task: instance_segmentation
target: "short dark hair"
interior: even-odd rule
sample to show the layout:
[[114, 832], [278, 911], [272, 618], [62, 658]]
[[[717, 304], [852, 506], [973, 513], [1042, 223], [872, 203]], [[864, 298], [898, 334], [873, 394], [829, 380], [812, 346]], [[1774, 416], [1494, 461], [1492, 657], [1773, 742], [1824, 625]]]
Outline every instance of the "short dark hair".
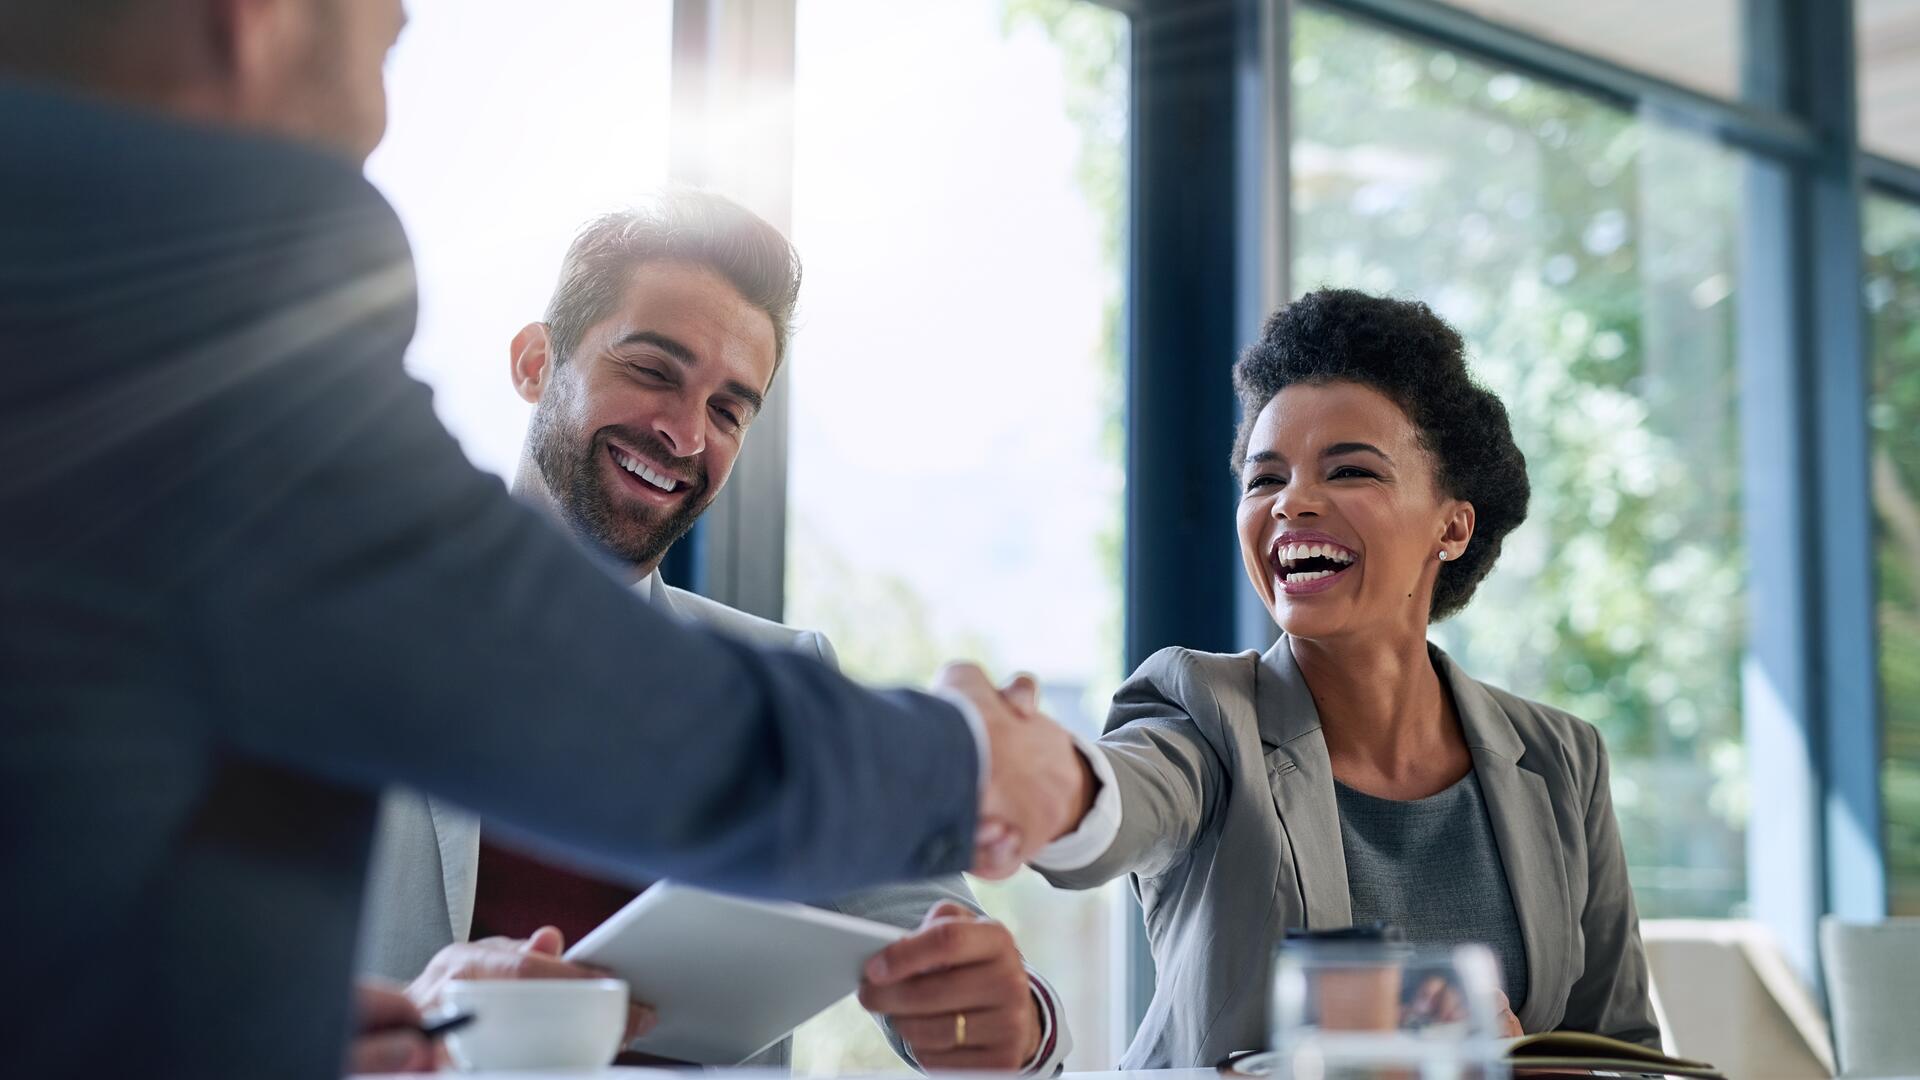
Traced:
[[678, 188], [662, 192], [638, 206], [600, 216], [584, 226], [569, 247], [545, 315], [555, 360], [563, 363], [578, 346], [586, 331], [615, 309], [637, 264], [655, 261], [682, 261], [707, 267], [728, 281], [749, 303], [769, 316], [775, 335], [775, 372], [784, 359], [801, 282], [801, 262], [791, 243], [772, 225], [724, 195], [696, 189]]
[[96, 73], [114, 49], [117, 32], [126, 29], [127, 17], [138, 7], [152, 8], [129, 0], [0, 0], [0, 71], [32, 77], [53, 77], [66, 82]]
[[1234, 382], [1242, 412], [1234, 446], [1232, 468], [1239, 475], [1257, 414], [1288, 385], [1351, 382], [1372, 388], [1396, 403], [1409, 417], [1434, 462], [1438, 487], [1449, 496], [1473, 504], [1476, 520], [1474, 536], [1465, 553], [1441, 567], [1430, 606], [1429, 621], [1439, 621], [1461, 611], [1497, 560], [1504, 538], [1525, 519], [1530, 492], [1524, 456], [1514, 441], [1504, 404], [1468, 374], [1462, 337], [1423, 302], [1378, 297], [1350, 289], [1321, 289], [1280, 308], [1267, 319], [1259, 339], [1245, 351], [1234, 367]]

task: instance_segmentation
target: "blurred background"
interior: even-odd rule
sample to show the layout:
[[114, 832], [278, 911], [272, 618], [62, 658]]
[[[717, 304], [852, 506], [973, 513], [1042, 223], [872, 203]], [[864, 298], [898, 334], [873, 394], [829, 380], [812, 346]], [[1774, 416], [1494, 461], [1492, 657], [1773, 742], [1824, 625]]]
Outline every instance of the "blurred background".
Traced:
[[[476, 463], [510, 477], [529, 414], [507, 381], [507, 341], [542, 312], [566, 243], [579, 223], [672, 181], [709, 185], [743, 200], [791, 234], [807, 266], [792, 362], [725, 495], [673, 557], [669, 576], [736, 606], [827, 633], [856, 678], [920, 684], [949, 656], [1039, 673], [1056, 717], [1094, 732], [1123, 673], [1158, 647], [1263, 648], [1273, 631], [1241, 582], [1232, 529], [1230, 362], [1273, 305], [1323, 283], [1425, 299], [1468, 337], [1477, 375], [1506, 400], [1533, 478], [1533, 512], [1472, 606], [1433, 635], [1479, 677], [1592, 720], [1610, 741], [1614, 794], [1642, 916], [1756, 919], [1811, 981], [1815, 919], [1920, 912], [1920, 0], [1322, 0], [546, 0], [408, 0], [411, 23], [389, 65], [392, 128], [368, 172], [402, 213], [420, 266], [423, 312], [409, 362]], [[1143, 1008], [1152, 977], [1126, 889], [1063, 895], [1030, 875], [976, 889], [1066, 999], [1077, 1044], [1070, 1069], [1109, 1068]], [[892, 1068], [895, 1058], [851, 999], [801, 1031], [795, 1071], [831, 1076]]]

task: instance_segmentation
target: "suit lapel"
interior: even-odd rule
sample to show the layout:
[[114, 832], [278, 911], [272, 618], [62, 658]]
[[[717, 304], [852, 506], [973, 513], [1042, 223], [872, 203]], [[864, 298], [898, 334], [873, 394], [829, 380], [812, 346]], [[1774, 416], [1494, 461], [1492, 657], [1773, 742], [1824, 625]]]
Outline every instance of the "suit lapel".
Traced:
[[1527, 953], [1529, 995], [1518, 1016], [1527, 1031], [1549, 1030], [1559, 1022], [1564, 987], [1569, 985], [1572, 917], [1564, 849], [1557, 832], [1556, 818], [1545, 778], [1522, 765], [1524, 746], [1505, 711], [1482, 685], [1461, 673], [1440, 650], [1433, 649], [1436, 665], [1449, 685], [1470, 748]]
[[480, 837], [480, 820], [475, 816], [429, 797], [427, 803], [440, 855], [447, 915], [453, 942], [466, 942], [470, 937], [476, 888]]
[[1290, 848], [1309, 929], [1343, 928], [1352, 924], [1350, 896], [1331, 767], [1315, 703], [1283, 634], [1261, 659], [1256, 670], [1255, 708], [1266, 758], [1275, 808]]

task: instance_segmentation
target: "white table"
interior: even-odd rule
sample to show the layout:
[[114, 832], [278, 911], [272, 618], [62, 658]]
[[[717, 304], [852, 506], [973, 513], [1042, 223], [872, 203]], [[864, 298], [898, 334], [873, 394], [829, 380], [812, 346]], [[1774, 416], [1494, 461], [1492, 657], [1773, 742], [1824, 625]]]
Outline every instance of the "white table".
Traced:
[[[448, 1079], [466, 1075], [483, 1080], [583, 1080], [589, 1076], [600, 1076], [609, 1080], [636, 1080], [642, 1076], [656, 1080], [690, 1080], [703, 1074], [670, 1068], [636, 1068], [616, 1067], [594, 1072], [442, 1072]], [[1213, 1068], [1140, 1068], [1131, 1072], [1069, 1072], [1059, 1080], [1218, 1080]], [[793, 1080], [793, 1074], [782, 1068], [712, 1068], [706, 1074], [724, 1074], [727, 1080]], [[898, 1072], [877, 1072], [857, 1080], [925, 1080], [919, 1073], [903, 1069]], [[404, 1076], [357, 1076], [353, 1080], [419, 1080], [420, 1072], [410, 1072]], [[975, 1072], [974, 1076], [992, 1076], [997, 1080], [1008, 1080], [1007, 1072]], [[962, 1072], [941, 1072], [940, 1076], [967, 1076]]]

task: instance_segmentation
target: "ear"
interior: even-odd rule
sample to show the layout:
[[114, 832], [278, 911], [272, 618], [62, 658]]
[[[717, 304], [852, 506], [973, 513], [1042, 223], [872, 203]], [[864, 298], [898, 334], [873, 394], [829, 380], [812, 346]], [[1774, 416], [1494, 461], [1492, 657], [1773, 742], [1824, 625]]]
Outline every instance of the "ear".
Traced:
[[1457, 560], [1470, 545], [1475, 525], [1475, 511], [1472, 504], [1463, 500], [1450, 500], [1446, 510], [1440, 542], [1437, 550], [1447, 551], [1447, 560]]
[[526, 324], [513, 338], [510, 349], [510, 374], [516, 392], [528, 403], [538, 403], [544, 394], [555, 365], [551, 357], [549, 327], [543, 321]]
[[300, 31], [298, 5], [287, 0], [214, 0], [205, 7], [210, 48], [222, 72], [230, 79], [239, 98], [237, 106], [244, 118], [255, 119], [278, 92]]

